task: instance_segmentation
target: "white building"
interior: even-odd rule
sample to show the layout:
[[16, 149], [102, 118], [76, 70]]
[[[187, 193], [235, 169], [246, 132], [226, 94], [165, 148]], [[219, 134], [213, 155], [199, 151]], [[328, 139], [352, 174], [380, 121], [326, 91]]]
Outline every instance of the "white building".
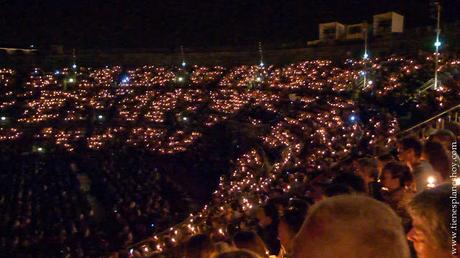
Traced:
[[377, 36], [380, 35], [385, 35], [393, 33], [401, 33], [403, 32], [404, 22], [404, 16], [394, 12], [388, 12], [386, 13], [378, 14], [373, 16], [373, 35]]
[[386, 12], [388, 13], [377, 14], [373, 16], [373, 24], [368, 25], [366, 22], [347, 25], [337, 22], [323, 23], [319, 24], [319, 39], [306, 42], [308, 46], [313, 46], [333, 43], [338, 41], [359, 40], [365, 40], [365, 30], [368, 30], [368, 34], [372, 30], [374, 36], [388, 35], [394, 33], [403, 33], [404, 27], [404, 16], [401, 15], [395, 12]]
[[345, 25], [342, 24], [338, 22], [332, 22], [328, 23], [323, 23], [319, 24], [319, 40], [322, 41], [329, 41], [341, 39], [344, 37], [345, 33]]
[[361, 23], [348, 25], [346, 27], [346, 37], [344, 37], [348, 40], [360, 39], [364, 39], [365, 37], [365, 30], [366, 30], [368, 26], [367, 23], [363, 23], [365, 22]]

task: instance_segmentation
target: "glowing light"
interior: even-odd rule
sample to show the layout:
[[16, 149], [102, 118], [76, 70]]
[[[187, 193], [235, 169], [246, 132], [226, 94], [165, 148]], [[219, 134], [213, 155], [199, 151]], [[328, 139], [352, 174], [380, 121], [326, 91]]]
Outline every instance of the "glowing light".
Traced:
[[182, 66], [185, 67], [186, 66], [186, 62], [184, 62], [186, 61], [182, 62]]
[[126, 84], [127, 83], [130, 81], [129, 77], [127, 76], [122, 79], [122, 83]]
[[367, 59], [369, 56], [367, 52], [365, 52], [363, 56], [364, 59]]
[[75, 65], [74, 63], [72, 66], [73, 69], [76, 69], [77, 67], [76, 63]]
[[349, 119], [351, 122], [355, 122], [357, 120], [357, 116], [353, 114], [352, 114]]
[[[347, 156], [359, 140], [356, 136], [360, 135], [371, 144], [376, 144], [378, 134], [390, 142], [397, 130], [397, 120], [391, 120], [388, 131], [385, 116], [371, 118], [359, 127], [360, 115], [354, 102], [343, 96], [331, 97], [324, 101], [324, 112], [308, 105], [316, 106], [330, 85], [335, 92], [344, 91], [349, 83], [357, 80], [364, 73], [362, 63], [371, 63], [374, 70], [382, 69], [376, 59], [365, 61], [359, 59], [350, 68], [336, 68], [328, 61], [311, 61], [274, 68], [270, 65], [265, 68], [263, 63], [238, 67], [230, 71], [219, 67], [194, 67], [190, 76], [181, 73], [180, 62], [173, 68], [146, 66], [129, 70], [124, 75], [121, 67], [108, 67], [79, 71], [79, 77], [68, 75], [76, 72], [67, 68], [59, 73], [69, 82], [70, 76], [79, 85], [70, 91], [55, 91], [54, 86], [60, 83], [56, 76], [41, 71], [36, 75], [31, 76], [29, 85], [31, 89], [41, 88], [40, 98], [27, 100], [26, 112], [19, 118], [21, 123], [38, 123], [60, 118], [59, 112], [67, 101], [74, 101], [76, 107], [66, 111], [65, 121], [84, 120], [84, 106], [89, 105], [97, 112], [94, 118], [99, 121], [98, 132], [88, 138], [88, 146], [93, 149], [101, 148], [112, 139], [117, 139], [117, 131], [126, 130], [128, 144], [146, 148], [164, 155], [186, 151], [201, 135], [200, 131], [178, 130], [171, 133], [166, 129], [147, 124], [121, 129], [112, 123], [105, 125], [105, 103], [117, 105], [116, 119], [137, 122], [137, 117], [144, 117], [150, 122], [165, 123], [167, 113], [181, 109], [183, 113], [175, 118], [185, 124], [200, 117], [198, 106], [208, 102], [212, 113], [204, 120], [207, 127], [229, 119], [247, 105], [259, 106], [280, 115], [281, 119], [259, 138], [266, 148], [280, 148], [282, 157], [273, 164], [273, 172], [259, 177], [257, 171], [264, 163], [264, 159], [257, 150], [251, 150], [239, 157], [230, 176], [220, 179], [219, 188], [215, 191], [216, 202], [195, 215], [191, 214], [186, 227], [179, 225], [164, 233], [160, 237], [154, 236], [148, 246], [150, 252], [166, 249], [168, 238], [173, 243], [180, 243], [191, 233], [207, 233], [202, 224], [216, 210], [225, 210], [224, 202], [243, 199], [240, 204], [243, 211], [248, 211], [266, 201], [258, 195], [264, 196], [288, 167], [328, 170], [328, 164]], [[40, 133], [40, 137], [49, 138], [72, 152], [74, 139], [85, 137], [82, 129], [62, 130], [49, 128]], [[384, 95], [403, 85], [399, 82], [401, 78], [396, 75], [375, 83], [368, 80], [366, 84], [375, 86]], [[289, 94], [290, 101], [299, 105], [289, 116], [281, 115], [285, 112], [280, 108], [285, 95], [265, 88], [295, 90], [296, 94]], [[0, 141], [18, 138], [21, 132], [0, 129]], [[307, 158], [297, 161], [303, 148], [310, 142], [312, 147]], [[142, 255], [146, 245], [141, 244], [128, 251], [134, 255]], [[406, 74], [412, 73], [416, 68], [408, 62], [400, 69]], [[246, 90], [246, 85], [256, 82], [263, 82], [263, 88]], [[209, 229], [221, 236], [228, 234], [225, 228], [214, 227]], [[111, 88], [115, 83], [126, 82], [129, 75], [129, 87]], [[250, 117], [249, 122], [255, 126], [260, 126], [266, 122]], [[166, 86], [176, 81], [178, 87], [165, 90], [155, 86]], [[212, 83], [222, 86], [209, 91], [202, 86]], [[149, 220], [146, 225], [152, 234], [156, 226]], [[293, 189], [293, 185], [283, 185], [284, 192]], [[311, 90], [311, 94], [301, 94], [303, 88]], [[0, 84], [4, 83], [3, 74], [0, 68]], [[190, 89], [185, 85], [189, 83], [196, 86]], [[0, 102], [0, 107], [10, 103]], [[105, 131], [102, 125], [111, 127]], [[393, 58], [397, 62], [406, 61]], [[383, 68], [387, 60], [382, 60]]]
[[264, 63], [262, 62], [260, 62], [260, 66], [263, 67], [264, 65]]
[[58, 71], [57, 69], [54, 73], [55, 75], [59, 75], [60, 73], [59, 69]]
[[435, 187], [436, 179], [434, 176], [429, 176], [427, 179], [427, 187], [431, 188]]
[[6, 121], [6, 117], [2, 116], [0, 119], [2, 121]]
[[68, 81], [70, 83], [74, 83], [75, 80], [73, 78], [69, 78]]
[[439, 40], [435, 42], [434, 45], [436, 47], [440, 47], [441, 46], [441, 42]]

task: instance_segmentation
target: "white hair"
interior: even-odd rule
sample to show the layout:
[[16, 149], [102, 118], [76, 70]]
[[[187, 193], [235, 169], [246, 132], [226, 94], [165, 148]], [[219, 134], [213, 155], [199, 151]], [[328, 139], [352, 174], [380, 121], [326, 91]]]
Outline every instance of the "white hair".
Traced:
[[[400, 219], [390, 207], [383, 203], [369, 197], [358, 195], [341, 195], [326, 199], [312, 206], [306, 219], [293, 244], [299, 247], [293, 249], [299, 253], [294, 253], [294, 257], [312, 257], [331, 258], [336, 257], [359, 258], [363, 257], [384, 258], [406, 258], [410, 257], [407, 243]], [[308, 247], [304, 247], [307, 243]]]

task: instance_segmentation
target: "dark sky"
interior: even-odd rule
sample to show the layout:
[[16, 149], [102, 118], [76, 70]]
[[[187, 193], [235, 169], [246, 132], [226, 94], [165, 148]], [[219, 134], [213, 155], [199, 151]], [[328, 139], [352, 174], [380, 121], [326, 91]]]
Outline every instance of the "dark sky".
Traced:
[[[304, 44], [308, 40], [317, 39], [317, 23], [335, 20], [347, 23], [357, 23], [366, 19], [371, 22], [372, 14], [394, 10], [406, 16], [406, 27], [435, 23], [430, 19], [429, 0], [266, 0], [116, 0], [108, 1], [86, 0], [0, 0], [0, 45], [15, 46], [61, 44], [67, 47], [88, 48], [123, 48], [127, 47], [164, 48], [173, 49], [182, 44], [189, 48], [206, 47], [232, 47], [257, 45], [258, 40], [275, 46]], [[460, 0], [444, 0], [444, 18], [449, 20], [460, 19]]]

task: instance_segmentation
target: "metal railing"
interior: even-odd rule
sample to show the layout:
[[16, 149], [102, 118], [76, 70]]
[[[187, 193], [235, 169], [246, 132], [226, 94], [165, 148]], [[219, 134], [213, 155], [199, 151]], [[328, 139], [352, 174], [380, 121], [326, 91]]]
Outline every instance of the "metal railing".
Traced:
[[449, 122], [460, 123], [460, 104], [452, 107], [428, 119], [409, 128], [404, 130], [397, 135], [401, 138], [410, 135], [414, 135], [414, 133], [421, 138], [426, 138], [433, 130], [440, 129], [444, 129], [446, 125], [446, 121]]
[[[452, 122], [460, 122], [460, 104], [458, 104], [426, 120], [400, 132], [397, 136], [400, 138], [416, 133], [419, 136], [425, 138], [427, 131], [429, 134], [430, 130], [429, 129], [445, 129], [445, 121]], [[128, 250], [132, 249], [136, 249], [140, 250], [144, 246], [150, 246], [150, 250], [152, 251], [156, 248], [154, 246], [156, 241], [152, 236], [140, 242], [135, 243], [127, 247]], [[160, 238], [171, 233], [171, 228], [176, 229], [180, 228], [186, 224], [197, 219], [198, 214], [187, 218], [183, 221], [155, 235]], [[335, 163], [330, 165], [330, 169], [337, 167], [350, 160], [351, 156], [349, 155], [344, 157]], [[311, 181], [310, 184], [315, 184], [316, 181], [320, 181], [325, 175], [321, 176], [321, 175]], [[136, 256], [137, 257], [148, 257], [154, 253], [149, 253], [151, 254]]]

